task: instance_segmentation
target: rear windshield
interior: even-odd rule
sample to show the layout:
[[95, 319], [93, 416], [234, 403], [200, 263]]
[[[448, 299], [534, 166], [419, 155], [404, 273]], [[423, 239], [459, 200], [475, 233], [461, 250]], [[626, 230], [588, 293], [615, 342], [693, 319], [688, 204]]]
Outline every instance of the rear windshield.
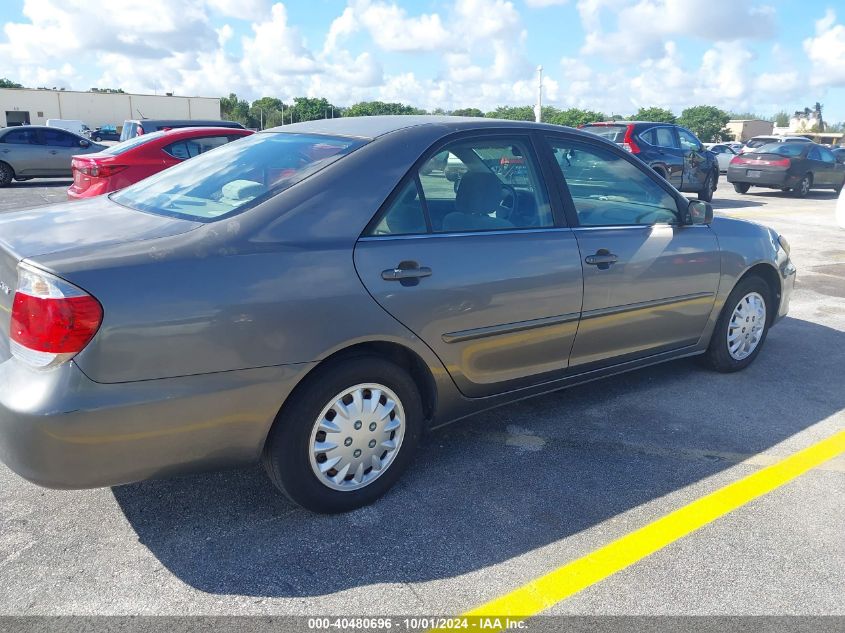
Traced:
[[798, 142], [787, 142], [785, 143], [772, 143], [764, 145], [755, 149], [754, 153], [762, 153], [775, 154], [790, 157], [795, 157], [801, 155], [807, 147], [804, 143]]
[[121, 205], [140, 210], [198, 221], [209, 222], [237, 213], [262, 202], [308, 177], [363, 145], [365, 140], [315, 135], [270, 132], [252, 135], [225, 145], [155, 175], [112, 195], [111, 199]]
[[769, 138], [762, 138], [760, 139], [751, 139], [746, 143], [746, 147], [753, 148], [761, 147], [761, 146], [775, 142], [777, 142], [777, 139]]
[[153, 140], [162, 136], [165, 132], [161, 131], [134, 137], [128, 140], [122, 141], [102, 151], [102, 154], [119, 155], [129, 150]]
[[582, 129], [616, 143], [622, 143], [627, 129], [629, 125], [585, 125]]

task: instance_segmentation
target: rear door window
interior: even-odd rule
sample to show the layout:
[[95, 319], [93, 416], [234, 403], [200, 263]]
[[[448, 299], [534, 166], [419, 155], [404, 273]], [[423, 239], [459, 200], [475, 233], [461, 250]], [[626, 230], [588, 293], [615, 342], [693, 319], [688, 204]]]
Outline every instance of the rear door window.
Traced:
[[78, 141], [71, 135], [63, 131], [50, 129], [45, 129], [40, 131], [43, 141], [47, 146], [68, 148], [71, 147], [78, 146]]
[[37, 144], [36, 136], [32, 130], [27, 129], [23, 130], [14, 130], [7, 133], [2, 140], [3, 143], [23, 145], [30, 144]]
[[180, 160], [184, 160], [195, 157], [205, 152], [228, 143], [231, 137], [225, 136], [210, 136], [178, 141], [165, 147], [163, 151]]
[[660, 147], [678, 149], [679, 145], [673, 129], [669, 127], [659, 127], [654, 129], [655, 131], [656, 145]]

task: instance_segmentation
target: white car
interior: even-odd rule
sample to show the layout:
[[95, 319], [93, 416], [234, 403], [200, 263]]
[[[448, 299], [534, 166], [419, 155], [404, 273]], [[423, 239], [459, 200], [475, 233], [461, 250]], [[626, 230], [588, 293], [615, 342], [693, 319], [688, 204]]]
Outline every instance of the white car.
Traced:
[[705, 144], [705, 147], [716, 155], [720, 173], [726, 173], [729, 165], [733, 157], [737, 155], [737, 152], [732, 149], [728, 143], [711, 143], [709, 144]]

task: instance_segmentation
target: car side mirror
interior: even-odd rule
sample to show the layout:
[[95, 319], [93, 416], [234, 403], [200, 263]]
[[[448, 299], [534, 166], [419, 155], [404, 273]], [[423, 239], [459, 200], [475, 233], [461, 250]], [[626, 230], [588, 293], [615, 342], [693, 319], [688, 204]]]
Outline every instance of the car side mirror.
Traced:
[[79, 144], [79, 146], [83, 148], [88, 148], [92, 144], [88, 141], [84, 139], [80, 139]]
[[690, 200], [688, 204], [684, 225], [707, 225], [712, 223], [714, 215], [713, 208], [710, 203], [699, 200]]

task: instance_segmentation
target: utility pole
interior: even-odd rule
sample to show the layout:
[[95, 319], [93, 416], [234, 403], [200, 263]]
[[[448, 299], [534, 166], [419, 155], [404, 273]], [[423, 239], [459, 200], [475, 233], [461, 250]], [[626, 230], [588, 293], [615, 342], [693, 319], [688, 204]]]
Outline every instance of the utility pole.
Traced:
[[537, 92], [537, 99], [535, 109], [535, 122], [541, 122], [542, 94], [542, 73], [543, 69], [542, 65], [538, 65], [537, 70], [538, 79]]

